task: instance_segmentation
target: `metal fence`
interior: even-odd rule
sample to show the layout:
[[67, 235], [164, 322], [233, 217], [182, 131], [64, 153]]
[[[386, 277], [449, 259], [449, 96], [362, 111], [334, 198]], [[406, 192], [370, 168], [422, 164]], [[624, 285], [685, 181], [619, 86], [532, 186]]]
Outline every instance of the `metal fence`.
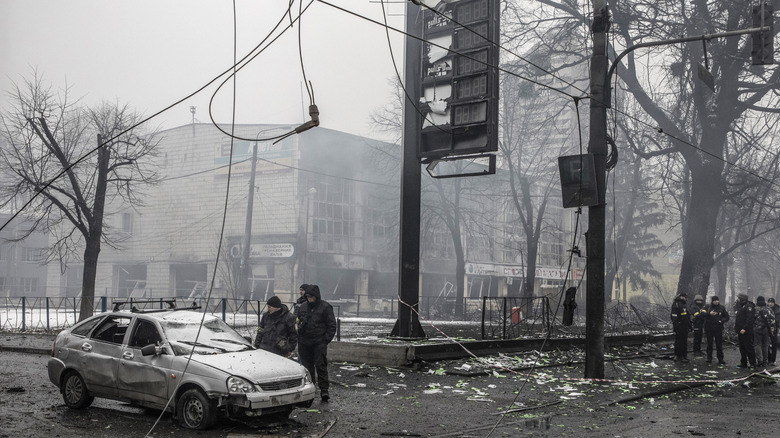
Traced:
[[548, 297], [482, 297], [482, 331], [481, 335], [483, 340], [494, 339], [514, 339], [524, 337], [531, 337], [544, 336], [551, 330], [552, 322], [552, 316]]
[[[0, 331], [11, 331], [54, 332], [73, 326], [79, 319], [83, 299], [79, 297], [2, 297], [0, 301]], [[259, 301], [237, 300], [222, 298], [214, 298], [207, 300], [203, 298], [190, 299], [181, 297], [169, 298], [161, 298], [152, 300], [115, 299], [106, 297], [96, 297], [92, 303], [86, 304], [95, 314], [111, 310], [115, 301], [127, 301], [131, 307], [140, 309], [167, 308], [169, 301], [173, 301], [179, 308], [193, 306], [200, 307], [202, 311], [219, 316], [235, 328], [251, 327], [257, 325], [260, 314], [265, 310], [265, 303]], [[338, 306], [334, 306], [336, 313], [340, 310]]]
[[[561, 315], [554, 312], [548, 297], [493, 297], [463, 298], [461, 305], [462, 315], [456, 319], [457, 299], [444, 297], [420, 297], [419, 306], [420, 318], [429, 321], [459, 321], [478, 325], [463, 331], [485, 340], [496, 339], [513, 339], [525, 337], [543, 337], [547, 335], [578, 336], [584, 332], [584, 318], [575, 310], [575, 325], [567, 327], [561, 324]], [[0, 297], [0, 331], [56, 332], [72, 326], [79, 320], [82, 297]], [[103, 296], [95, 298], [94, 302], [87, 305], [95, 314], [112, 309], [114, 301], [125, 301], [140, 309], [168, 307], [167, 301], [173, 300], [178, 308], [196, 305], [203, 311], [217, 316], [241, 332], [253, 333], [265, 308], [265, 301], [222, 298], [193, 298], [185, 297], [146, 299], [111, 298]], [[376, 335], [377, 327], [371, 328], [373, 318], [382, 319], [378, 325], [397, 318], [398, 298], [357, 296], [353, 299], [328, 299], [334, 308], [339, 324], [339, 338], [345, 318], [347, 322], [346, 332], [351, 338], [367, 334]], [[624, 303], [610, 303], [605, 310], [605, 334], [625, 334], [641, 332], [668, 332], [670, 328], [667, 306], [649, 304], [640, 306]]]

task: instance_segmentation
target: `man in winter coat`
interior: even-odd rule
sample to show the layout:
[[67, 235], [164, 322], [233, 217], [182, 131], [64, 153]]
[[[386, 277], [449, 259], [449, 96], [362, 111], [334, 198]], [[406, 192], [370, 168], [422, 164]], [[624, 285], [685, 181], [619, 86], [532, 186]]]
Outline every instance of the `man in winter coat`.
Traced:
[[769, 354], [769, 365], [775, 365], [776, 357], [778, 346], [778, 332], [780, 332], [780, 306], [777, 305], [774, 298], [771, 297], [767, 299], [768, 308], [774, 312], [775, 325], [772, 330], [772, 333], [770, 337], [771, 344]]
[[723, 329], [724, 325], [729, 319], [729, 315], [727, 310], [724, 306], [720, 305], [719, 297], [713, 296], [711, 299], [711, 304], [704, 309], [704, 315], [707, 344], [707, 362], [711, 364], [713, 357], [713, 340], [717, 351], [718, 364], [725, 365], [723, 349]]
[[317, 384], [320, 389], [321, 400], [326, 403], [329, 399], [329, 385], [327, 365], [327, 346], [335, 336], [337, 329], [337, 325], [332, 306], [321, 299], [320, 288], [316, 285], [309, 285], [305, 293], [306, 301], [300, 306], [298, 315], [299, 341], [298, 351], [301, 362], [309, 371], [312, 378]]
[[751, 367], [756, 367], [756, 360], [754, 346], [754, 341], [753, 328], [755, 317], [755, 306], [752, 302], [748, 301], [748, 295], [741, 292], [735, 305], [735, 330], [737, 334], [740, 353], [740, 361], [739, 368], [747, 368], [749, 362]]
[[673, 326], [675, 337], [674, 352], [676, 361], [686, 363], [690, 361], [687, 358], [687, 335], [691, 328], [691, 321], [687, 306], [687, 294], [681, 293], [675, 300], [671, 308], [671, 321]]
[[693, 328], [693, 354], [696, 356], [703, 356], [701, 348], [703, 333], [703, 329], [705, 321], [704, 310], [705, 306], [703, 297], [700, 295], [696, 295], [690, 310]]
[[758, 296], [756, 302], [756, 313], [753, 327], [755, 351], [755, 355], [757, 360], [757, 366], [765, 366], [769, 361], [768, 352], [769, 354], [770, 339], [772, 330], [775, 325], [774, 312], [766, 306], [765, 300], [763, 296]]
[[267, 302], [267, 311], [261, 317], [254, 342], [254, 346], [290, 358], [298, 342], [298, 336], [296, 328], [296, 319], [289, 311], [288, 307], [280, 302], [282, 301], [276, 296], [272, 296]]
[[304, 283], [300, 285], [299, 290], [300, 295], [299, 297], [296, 301], [294, 308], [294, 314], [297, 318], [299, 311], [300, 307], [305, 301], [306, 303], [305, 293], [309, 285]]

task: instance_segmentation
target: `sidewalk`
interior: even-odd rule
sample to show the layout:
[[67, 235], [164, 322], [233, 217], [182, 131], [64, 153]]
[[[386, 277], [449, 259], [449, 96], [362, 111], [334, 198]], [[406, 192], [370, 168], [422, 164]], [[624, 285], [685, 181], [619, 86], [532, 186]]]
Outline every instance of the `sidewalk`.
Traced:
[[28, 333], [0, 332], [0, 351], [9, 351], [34, 354], [40, 354], [49, 355], [51, 351], [56, 335], [52, 334]]

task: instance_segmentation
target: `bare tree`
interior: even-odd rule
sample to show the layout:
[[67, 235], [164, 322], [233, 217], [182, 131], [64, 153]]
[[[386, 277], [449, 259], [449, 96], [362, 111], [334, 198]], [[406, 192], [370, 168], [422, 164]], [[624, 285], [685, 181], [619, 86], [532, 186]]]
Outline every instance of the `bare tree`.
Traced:
[[[726, 38], [708, 41], [705, 54], [702, 44], [676, 44], [630, 53], [616, 71], [622, 82], [615, 87], [615, 92], [631, 96], [639, 105], [641, 112], [629, 112], [621, 107], [616, 117], [631, 117], [643, 121], [647, 127], [657, 131], [653, 150], [637, 154], [646, 159], [670, 154], [683, 162], [690, 177], [689, 196], [684, 206], [683, 235], [683, 256], [677, 291], [705, 295], [710, 282], [710, 272], [714, 262], [718, 215], [726, 197], [726, 172], [732, 169], [725, 163], [734, 161], [734, 144], [728, 136], [736, 127], [763, 116], [775, 117], [780, 79], [780, 69], [748, 68], [750, 56], [750, 40], [746, 38]], [[644, 1], [615, 4], [611, 11], [614, 17], [611, 44], [614, 51], [639, 43], [751, 27], [749, 5], [737, 2], [691, 2], [673, 0], [665, 2]], [[575, 53], [559, 42], [567, 39], [556, 37], [589, 28], [591, 19], [588, 6], [568, 1], [545, 0], [534, 4], [518, 3], [512, 7], [517, 26], [512, 39], [513, 46], [520, 46], [526, 41], [546, 40], [556, 49], [579, 57], [578, 62], [587, 62], [587, 52]], [[699, 64], [708, 66], [716, 84], [713, 90], [698, 78]]]
[[107, 220], [116, 210], [142, 204], [140, 187], [157, 182], [156, 167], [151, 163], [157, 141], [154, 135], [140, 135], [137, 125], [141, 117], [126, 106], [103, 104], [95, 108], [83, 108], [78, 101], [70, 102], [67, 89], [59, 95], [35, 72], [31, 79], [25, 79], [22, 85], [15, 84], [9, 97], [13, 105], [0, 119], [6, 146], [0, 153], [0, 167], [7, 177], [0, 187], [0, 193], [6, 206], [17, 196], [29, 203], [24, 213], [31, 221], [29, 232], [36, 230], [50, 233], [50, 248], [47, 261], [58, 259], [64, 268], [71, 257], [79, 258], [79, 250], [84, 264], [80, 320], [93, 314], [96, 275], [101, 243], [118, 246], [107, 231]]
[[[534, 296], [539, 244], [543, 234], [557, 227], [545, 213], [553, 195], [559, 196], [558, 187], [557, 157], [563, 155], [573, 146], [570, 141], [570, 122], [574, 113], [565, 100], [546, 89], [537, 88], [530, 83], [508, 75], [503, 82], [503, 94], [502, 135], [499, 141], [499, 151], [505, 171], [509, 195], [508, 200], [518, 219], [521, 240], [526, 244], [523, 253], [525, 269], [523, 290], [526, 295]], [[551, 105], [552, 101], [561, 105]]]

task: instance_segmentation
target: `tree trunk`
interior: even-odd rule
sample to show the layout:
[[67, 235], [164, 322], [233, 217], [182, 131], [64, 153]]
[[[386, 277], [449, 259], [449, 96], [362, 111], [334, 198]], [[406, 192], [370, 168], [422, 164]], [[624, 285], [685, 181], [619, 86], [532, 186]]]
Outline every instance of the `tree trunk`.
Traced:
[[526, 292], [525, 296], [535, 296], [535, 272], [537, 264], [538, 244], [539, 236], [528, 234], [526, 240], [526, 250], [527, 254], [526, 269], [526, 275], [524, 281], [524, 288]]
[[699, 295], [706, 296], [710, 280], [710, 275], [714, 262], [714, 246], [718, 213], [723, 201], [721, 189], [721, 175], [722, 163], [708, 163], [701, 167], [692, 169], [691, 197], [687, 217], [685, 236], [683, 244], [683, 256], [677, 290], [677, 294], [685, 293], [689, 296]]
[[715, 266], [716, 277], [717, 281], [716, 282], [715, 295], [721, 298], [725, 304], [726, 292], [727, 280], [728, 266], [728, 262], [727, 258], [722, 258]]
[[465, 277], [465, 260], [463, 247], [460, 234], [458, 233], [457, 238], [453, 238], [454, 248], [456, 259], [456, 273], [455, 271], [456, 279], [456, 292], [455, 315], [456, 319], [463, 319], [464, 315], [464, 308], [465, 286], [466, 282]]
[[[84, 263], [82, 290], [82, 297], [80, 309], [80, 321], [92, 316], [95, 305], [95, 286], [99, 254], [101, 249], [102, 230], [107, 186], [107, 179], [110, 156], [110, 151], [108, 147], [101, 147], [98, 151], [98, 171], [95, 191], [94, 206], [92, 210], [92, 215], [89, 219], [89, 227], [88, 234], [85, 238]], [[98, 135], [98, 145], [103, 143], [102, 136]]]

